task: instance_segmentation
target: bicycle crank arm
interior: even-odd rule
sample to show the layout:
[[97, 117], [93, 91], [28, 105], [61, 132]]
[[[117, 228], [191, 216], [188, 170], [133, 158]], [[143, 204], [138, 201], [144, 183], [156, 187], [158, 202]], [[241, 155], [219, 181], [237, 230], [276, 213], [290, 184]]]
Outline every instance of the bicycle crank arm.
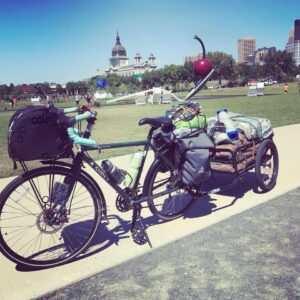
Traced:
[[134, 242], [138, 244], [138, 245], [142, 245], [146, 243], [152, 248], [152, 244], [147, 233], [145, 228], [142, 222], [141, 215], [141, 211], [142, 207], [140, 203], [133, 205], [133, 212], [131, 228], [131, 234]]

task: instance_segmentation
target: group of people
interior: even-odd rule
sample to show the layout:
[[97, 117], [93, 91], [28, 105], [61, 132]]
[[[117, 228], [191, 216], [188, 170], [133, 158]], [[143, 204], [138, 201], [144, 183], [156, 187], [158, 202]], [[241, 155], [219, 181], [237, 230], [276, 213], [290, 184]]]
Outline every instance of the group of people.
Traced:
[[76, 105], [79, 105], [80, 99], [83, 97], [86, 101], [88, 105], [94, 104], [92, 105], [97, 106], [99, 106], [99, 104], [94, 96], [88, 93], [84, 96], [79, 95], [75, 95], [75, 101]]

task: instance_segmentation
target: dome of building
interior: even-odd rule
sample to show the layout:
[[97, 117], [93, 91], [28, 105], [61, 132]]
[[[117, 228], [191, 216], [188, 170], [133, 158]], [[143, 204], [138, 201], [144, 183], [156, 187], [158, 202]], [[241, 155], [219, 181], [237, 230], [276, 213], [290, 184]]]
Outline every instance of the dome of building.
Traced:
[[120, 41], [120, 38], [118, 33], [117, 32], [116, 43], [113, 49], [112, 50], [112, 57], [124, 56], [128, 56], [127, 55], [125, 48], [122, 45]]

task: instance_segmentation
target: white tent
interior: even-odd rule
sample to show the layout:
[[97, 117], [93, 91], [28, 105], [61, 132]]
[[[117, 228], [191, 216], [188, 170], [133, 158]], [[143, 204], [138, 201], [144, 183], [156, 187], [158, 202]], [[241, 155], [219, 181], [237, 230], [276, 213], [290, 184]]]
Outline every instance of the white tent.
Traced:
[[183, 101], [176, 96], [172, 93], [172, 92], [161, 87], [158, 87], [150, 89], [144, 91], [135, 93], [128, 95], [123, 96], [107, 101], [107, 103], [111, 103], [123, 101], [130, 99], [134, 99], [137, 105], [154, 104], [158, 104], [171, 103], [172, 98], [174, 98], [179, 101]]
[[254, 85], [250, 85], [249, 88], [249, 90], [247, 94], [247, 96], [260, 96], [264, 95], [264, 83], [262, 82], [258, 82]]
[[[136, 104], [158, 104], [171, 103], [171, 102], [174, 97], [177, 101], [182, 102], [189, 100], [189, 99], [200, 91], [204, 86], [215, 70], [213, 68], [207, 75], [204, 79], [200, 79], [196, 84], [194, 88], [189, 92], [185, 99], [181, 99], [179, 98], [170, 91], [165, 89], [161, 87], [157, 87], [144, 91], [124, 96], [114, 99], [107, 101], [107, 103], [111, 103], [129, 99], [131, 98], [135, 98]], [[142, 98], [145, 97], [144, 99]]]
[[94, 93], [94, 97], [97, 99], [110, 99], [112, 98], [112, 94], [111, 93], [103, 92], [98, 92], [98, 91]]

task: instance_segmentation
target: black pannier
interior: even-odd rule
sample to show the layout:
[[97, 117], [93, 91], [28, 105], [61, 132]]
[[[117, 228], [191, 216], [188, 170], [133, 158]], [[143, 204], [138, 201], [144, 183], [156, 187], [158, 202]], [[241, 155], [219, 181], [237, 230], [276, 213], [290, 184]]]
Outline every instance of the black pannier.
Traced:
[[207, 132], [203, 132], [198, 135], [193, 137], [189, 137], [180, 139], [176, 142], [175, 154], [175, 158], [178, 166], [180, 180], [186, 185], [194, 187], [198, 187], [201, 183], [208, 179], [211, 175], [209, 158], [210, 150], [214, 149], [214, 144], [206, 133]]
[[[162, 128], [159, 128], [154, 131], [153, 136], [153, 142], [158, 151], [166, 157], [171, 158], [173, 157], [174, 143], [174, 139], [175, 139], [174, 135], [172, 131], [165, 132]], [[160, 167], [160, 172], [166, 172], [170, 169], [164, 164]], [[156, 154], [155, 153], [156, 157], [158, 156], [157, 152]]]
[[14, 114], [11, 118], [9, 123], [8, 138], [8, 151], [9, 155], [13, 160], [22, 161], [65, 158], [70, 156], [72, 152], [72, 142], [69, 140], [66, 127], [58, 122], [60, 114], [60, 110], [55, 108], [49, 108], [45, 106], [37, 105], [39, 106], [28, 106], [18, 110]]

